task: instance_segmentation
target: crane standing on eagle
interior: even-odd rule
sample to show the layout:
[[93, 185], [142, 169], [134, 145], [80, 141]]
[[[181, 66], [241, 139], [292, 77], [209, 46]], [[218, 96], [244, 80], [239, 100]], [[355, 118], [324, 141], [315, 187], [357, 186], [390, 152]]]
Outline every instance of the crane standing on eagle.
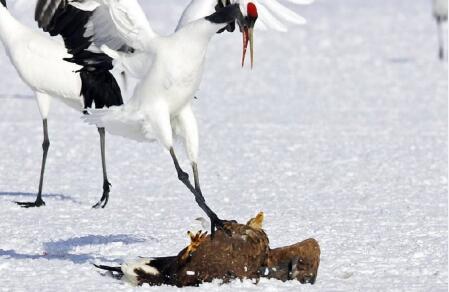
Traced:
[[[249, 36], [257, 16], [250, 14], [246, 19], [242, 14], [238, 5], [228, 5], [199, 20], [189, 22], [172, 35], [167, 37], [158, 36], [152, 29], [136, 0], [118, 1], [88, 1], [74, 2], [39, 0], [36, 7], [36, 18], [40, 27], [54, 35], [61, 34], [66, 42], [82, 49], [81, 59], [76, 56], [68, 60], [76, 63], [85, 62], [84, 54], [90, 55], [91, 39], [93, 44], [111, 55], [118, 54], [132, 54], [136, 52], [148, 55], [155, 59], [136, 88], [133, 96], [126, 105], [108, 110], [90, 111], [86, 119], [113, 134], [140, 141], [159, 141], [171, 155], [178, 177], [194, 195], [198, 204], [210, 218], [212, 231], [217, 227], [222, 227], [223, 223], [206, 203], [200, 188], [197, 163], [198, 149], [198, 132], [195, 118], [191, 106], [191, 101], [200, 84], [207, 46], [212, 36], [232, 22], [237, 21], [243, 27], [247, 18], [249, 26], [242, 31]], [[172, 133], [177, 133], [185, 139], [187, 152], [192, 164], [194, 176], [194, 185], [190, 181], [188, 174], [182, 170], [174, 150]], [[88, 11], [89, 20], [87, 25], [79, 21], [79, 14], [83, 15]], [[84, 27], [82, 35], [66, 33], [73, 29], [77, 30]], [[251, 2], [248, 6], [248, 11], [258, 13]], [[113, 22], [114, 26], [103, 27], [106, 22]], [[96, 63], [96, 58], [88, 61]]]
[[[253, 64], [253, 28], [257, 19], [259, 28], [281, 31], [288, 30], [284, 23], [303, 24], [305, 19], [274, 0], [192, 0], [183, 12], [175, 32], [169, 36], [160, 36], [153, 31], [137, 0], [82, 0], [78, 1], [64, 0], [39, 0], [36, 6], [35, 17], [40, 27], [52, 35], [62, 35], [64, 44], [46, 37], [18, 22], [7, 9], [6, 0], [0, 0], [0, 37], [13, 64], [24, 82], [34, 91], [42, 118], [44, 131], [43, 152], [38, 192], [35, 202], [19, 202], [22, 207], [39, 207], [45, 205], [42, 194], [46, 161], [50, 144], [47, 119], [52, 98], [58, 98], [69, 106], [87, 113], [89, 107], [114, 107], [109, 109], [92, 110], [86, 120], [99, 126], [103, 174], [103, 193], [101, 199], [94, 207], [105, 207], [109, 200], [110, 184], [107, 176], [105, 154], [105, 131], [139, 141], [159, 141], [171, 155], [179, 178], [195, 196], [197, 202], [212, 220], [212, 230], [215, 225], [223, 226], [222, 222], [206, 204], [199, 184], [198, 163], [198, 130], [191, 103], [201, 80], [207, 47], [210, 39], [216, 32], [234, 31], [236, 22], [243, 36], [243, 65], [248, 44]], [[137, 77], [140, 81], [130, 101], [124, 107], [120, 89], [110, 71], [118, 63], [128, 74]], [[173, 133], [184, 138], [186, 151], [191, 163], [194, 176], [193, 185], [179, 164], [173, 146]], [[312, 0], [287, 0], [296, 4], [309, 4]]]
[[[170, 154], [179, 179], [194, 195], [197, 202], [211, 220], [212, 233], [218, 227], [223, 227], [223, 222], [206, 204], [200, 185], [198, 166], [198, 128], [191, 104], [201, 81], [208, 44], [213, 35], [224, 30], [233, 31], [237, 22], [243, 37], [243, 64], [247, 46], [250, 46], [251, 62], [253, 62], [253, 28], [259, 16], [257, 7], [258, 3], [266, 4], [268, 10], [261, 20], [263, 26], [282, 30], [286, 28], [268, 12], [274, 10], [288, 22], [303, 23], [305, 19], [273, 0], [245, 1], [201, 0], [192, 0], [182, 15], [176, 30], [171, 36], [161, 36], [154, 32], [137, 0], [86, 0], [82, 1], [38, 0], [35, 17], [40, 27], [54, 35], [61, 34], [67, 44], [72, 44], [81, 51], [80, 58], [76, 55], [68, 60], [76, 63], [85, 62], [85, 57], [97, 52], [105, 53], [123, 66], [128, 73], [140, 79], [130, 100], [124, 105], [107, 109], [89, 110], [89, 115], [84, 116], [87, 122], [105, 129], [112, 134], [143, 142], [159, 141]], [[194, 179], [192, 184], [188, 175], [180, 166], [173, 145], [173, 133], [184, 138], [186, 151], [192, 167]], [[85, 30], [81, 36], [61, 33], [80, 28]], [[80, 22], [80, 13], [88, 18], [87, 24]], [[87, 58], [89, 64], [97, 61]]]

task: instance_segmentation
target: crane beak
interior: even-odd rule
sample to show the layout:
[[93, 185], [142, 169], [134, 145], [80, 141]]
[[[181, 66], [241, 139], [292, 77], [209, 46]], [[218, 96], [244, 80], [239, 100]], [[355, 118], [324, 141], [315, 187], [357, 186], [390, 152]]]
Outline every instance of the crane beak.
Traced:
[[244, 66], [247, 49], [249, 44], [250, 48], [251, 68], [253, 68], [254, 62], [254, 27], [256, 22], [258, 18], [257, 7], [252, 1], [247, 4], [247, 16], [243, 16], [243, 12], [242, 14], [241, 10], [236, 19], [239, 26], [243, 36], [243, 44], [242, 63], [242, 67]]
[[242, 32], [243, 38], [243, 46], [242, 63], [242, 67], [244, 66], [247, 50], [249, 44], [250, 50], [250, 54], [251, 68], [253, 68], [254, 60], [254, 39], [253, 34], [254, 30], [253, 27], [249, 27], [245, 26]]

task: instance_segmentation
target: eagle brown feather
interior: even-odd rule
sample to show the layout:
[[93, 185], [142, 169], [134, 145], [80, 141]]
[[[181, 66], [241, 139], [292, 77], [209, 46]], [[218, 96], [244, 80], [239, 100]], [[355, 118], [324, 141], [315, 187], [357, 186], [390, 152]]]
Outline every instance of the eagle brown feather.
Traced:
[[261, 277], [274, 278], [284, 281], [291, 280], [297, 280], [302, 283], [315, 283], [320, 260], [320, 250], [317, 240], [309, 239], [290, 246], [273, 249], [269, 248], [269, 239], [262, 227], [264, 215], [261, 211], [256, 217], [249, 220], [245, 225], [234, 222], [226, 222], [223, 229], [217, 230], [213, 237], [202, 232], [194, 233], [188, 232], [190, 239], [190, 244], [179, 252], [177, 256], [154, 258], [144, 261], [144, 265], [135, 268], [129, 276], [121, 266], [125, 277], [135, 279], [138, 285], [146, 283], [153, 285], [195, 286], [205, 282], [210, 282], [215, 279], [220, 279], [225, 283], [235, 279], [253, 279], [257, 280]]

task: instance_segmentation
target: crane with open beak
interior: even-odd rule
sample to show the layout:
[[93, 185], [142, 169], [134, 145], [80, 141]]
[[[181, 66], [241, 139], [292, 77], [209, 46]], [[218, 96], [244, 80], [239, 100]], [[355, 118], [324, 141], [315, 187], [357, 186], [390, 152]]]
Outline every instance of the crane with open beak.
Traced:
[[237, 22], [242, 33], [243, 39], [242, 67], [244, 66], [247, 49], [249, 44], [250, 48], [250, 52], [251, 68], [253, 68], [254, 60], [254, 27], [258, 17], [257, 7], [253, 2], [249, 2], [247, 5], [246, 17], [243, 14], [237, 17]]

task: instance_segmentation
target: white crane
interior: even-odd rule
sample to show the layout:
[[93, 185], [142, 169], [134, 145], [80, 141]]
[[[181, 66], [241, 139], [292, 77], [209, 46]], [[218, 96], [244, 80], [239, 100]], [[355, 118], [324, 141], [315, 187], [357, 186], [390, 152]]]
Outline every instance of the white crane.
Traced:
[[443, 22], [447, 22], [448, 14], [448, 0], [433, 0], [433, 15], [436, 21], [437, 25], [438, 40], [439, 46], [438, 57], [439, 55], [440, 60], [444, 60], [444, 38], [442, 28], [442, 24]]
[[[202, 0], [192, 0], [182, 15], [175, 33], [169, 36], [160, 36], [153, 31], [144, 13], [136, 0], [39, 0], [37, 6], [35, 15], [40, 27], [51, 32], [58, 29], [58, 22], [68, 23], [60, 16], [66, 13], [68, 6], [90, 14], [90, 19], [83, 35], [90, 38], [96, 46], [118, 61], [130, 72], [141, 79], [128, 103], [122, 106], [107, 109], [90, 111], [91, 115], [85, 116], [87, 122], [105, 128], [109, 133], [135, 140], [148, 142], [159, 141], [170, 154], [179, 178], [195, 196], [197, 202], [211, 220], [212, 232], [224, 222], [207, 206], [200, 187], [198, 171], [198, 134], [197, 123], [192, 109], [191, 102], [200, 84], [208, 44], [213, 35], [224, 30], [234, 31], [236, 21], [243, 33], [244, 45], [243, 61], [248, 42], [251, 49], [251, 61], [253, 58], [252, 31], [258, 15], [258, 7], [262, 12], [260, 17], [261, 25], [285, 31], [285, 26], [273, 16], [272, 12], [287, 22], [304, 23], [304, 19], [275, 0], [244, 1]], [[188, 174], [181, 169], [173, 145], [173, 133], [184, 138], [187, 155], [191, 163], [194, 176], [194, 184], [190, 182]], [[295, 0], [288, 0], [295, 3], [311, 1]]]
[[[42, 119], [44, 137], [42, 146], [43, 152], [38, 192], [35, 202], [16, 202], [23, 207], [39, 207], [45, 205], [42, 195], [46, 160], [50, 144], [48, 132], [48, 117], [51, 100], [54, 96], [69, 106], [79, 111], [83, 111], [94, 103], [96, 107], [117, 106], [123, 104], [120, 89], [109, 70], [112, 69], [112, 59], [103, 53], [87, 53], [76, 43], [65, 40], [65, 45], [25, 26], [15, 19], [8, 10], [5, 0], [1, 0], [0, 11], [0, 37], [9, 58], [24, 82], [34, 91]], [[94, 207], [104, 207], [107, 203], [110, 190], [110, 186], [107, 176], [105, 157], [105, 128], [99, 128], [103, 174], [103, 193], [101, 199]], [[60, 33], [64, 38], [68, 35], [79, 35], [83, 41], [83, 45], [89, 44], [89, 40], [82, 37], [83, 29], [76, 27], [60, 27]], [[84, 26], [88, 18], [76, 18], [80, 26]], [[66, 57], [75, 62], [66, 62]]]

